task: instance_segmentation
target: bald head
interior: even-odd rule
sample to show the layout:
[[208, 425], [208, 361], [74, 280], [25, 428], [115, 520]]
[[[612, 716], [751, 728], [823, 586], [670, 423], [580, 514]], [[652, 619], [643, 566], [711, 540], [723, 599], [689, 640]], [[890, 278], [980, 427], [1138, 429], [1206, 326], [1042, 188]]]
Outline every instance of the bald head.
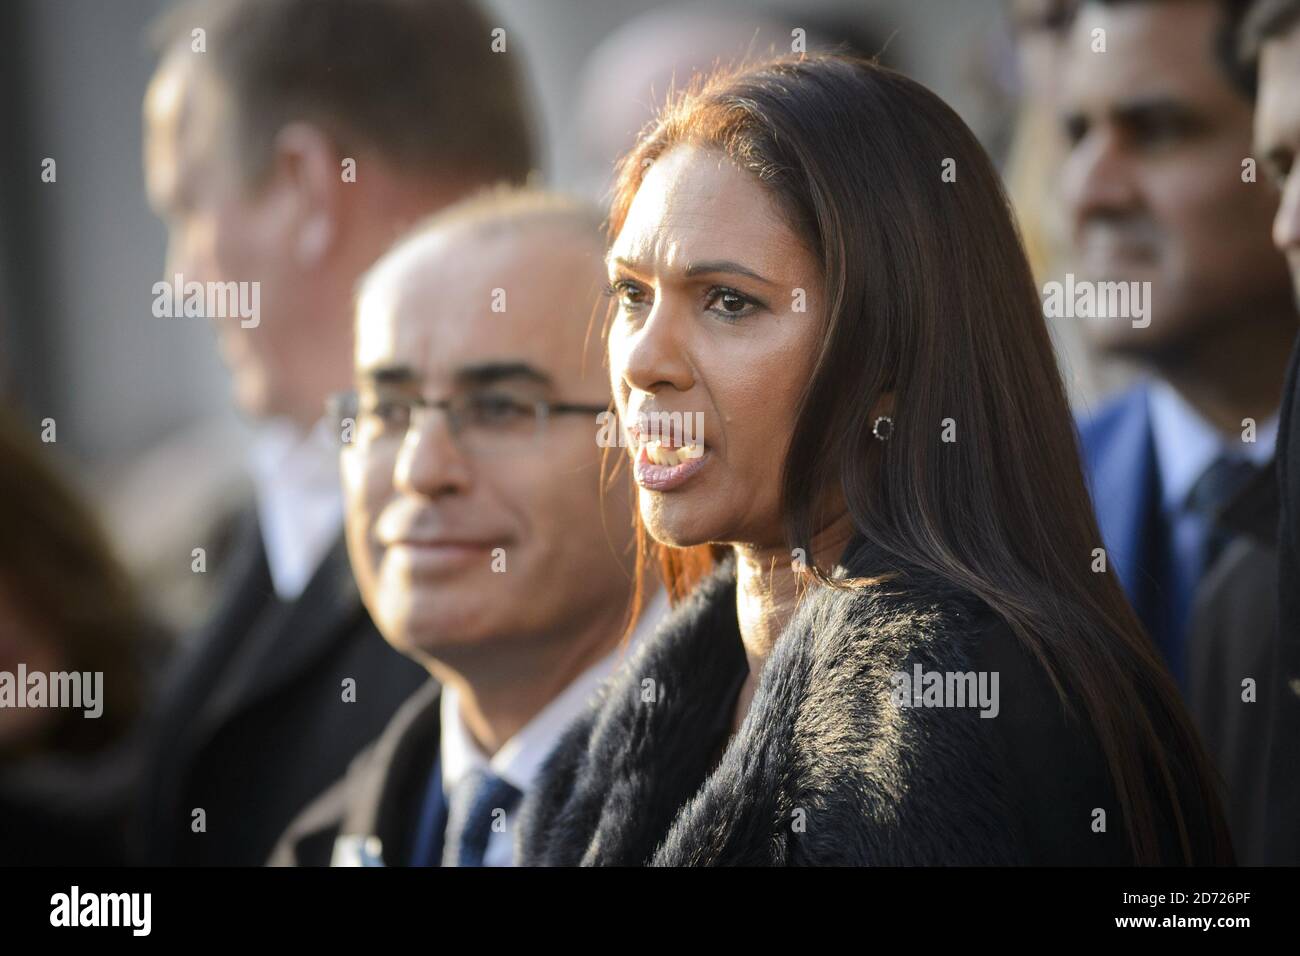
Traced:
[[603, 243], [598, 215], [583, 205], [542, 193], [505, 191], [471, 199], [431, 218], [416, 228], [366, 274], [359, 285], [357, 319], [357, 368], [362, 371], [385, 365], [415, 361], [418, 355], [437, 360], [448, 374], [454, 370], [453, 357], [462, 364], [480, 364], [490, 358], [534, 365], [555, 381], [569, 383], [587, 400], [608, 401], [599, 370], [602, 353], [598, 340], [588, 341], [604, 284]]

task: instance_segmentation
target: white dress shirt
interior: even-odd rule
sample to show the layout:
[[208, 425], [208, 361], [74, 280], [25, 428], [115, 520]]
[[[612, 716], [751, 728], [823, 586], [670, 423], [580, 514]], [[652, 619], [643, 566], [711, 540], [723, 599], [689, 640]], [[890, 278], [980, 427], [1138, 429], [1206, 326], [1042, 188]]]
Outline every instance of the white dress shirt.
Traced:
[[308, 433], [281, 419], [260, 427], [250, 447], [250, 470], [253, 481], [260, 527], [274, 589], [282, 601], [291, 602], [299, 597], [342, 531], [343, 511], [338, 459], [340, 445], [334, 426], [324, 418]]
[[[542, 766], [569, 725], [578, 717], [597, 688], [633, 650], [638, 642], [653, 631], [668, 610], [667, 596], [661, 591], [647, 603], [627, 646], [621, 644], [575, 679], [509, 740], [489, 759], [477, 745], [461, 717], [461, 694], [453, 686], [444, 686], [440, 702], [440, 758], [444, 793], [449, 795], [463, 778], [474, 769], [486, 766], [490, 772], [509, 783], [526, 796]], [[512, 866], [514, 861], [514, 812], [506, 814], [504, 830], [490, 833], [484, 857], [485, 866]]]

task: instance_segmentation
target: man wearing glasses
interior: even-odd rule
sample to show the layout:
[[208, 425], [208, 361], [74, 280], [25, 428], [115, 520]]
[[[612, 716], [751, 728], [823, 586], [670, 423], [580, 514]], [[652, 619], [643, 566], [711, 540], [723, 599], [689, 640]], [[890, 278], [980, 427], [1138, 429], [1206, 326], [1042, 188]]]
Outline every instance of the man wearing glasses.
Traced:
[[155, 31], [160, 59], [144, 100], [146, 181], [151, 204], [167, 226], [167, 282], [246, 289], [258, 312], [248, 320], [210, 315], [239, 411], [253, 428], [247, 455], [252, 488], [241, 518], [189, 544], [171, 561], [190, 571], [191, 547], [204, 546], [207, 573], [221, 581], [214, 611], [184, 644], [154, 709], [133, 832], [139, 861], [167, 865], [253, 865], [265, 861], [285, 827], [371, 743], [425, 676], [382, 642], [356, 594], [342, 537], [343, 514], [334, 434], [320, 422], [325, 396], [352, 383], [352, 297], [358, 277], [416, 221], [496, 181], [524, 182], [534, 165], [531, 111], [518, 53], [496, 53], [488, 45], [492, 23], [472, 0], [199, 0], [170, 9]]
[[[271, 862], [304, 865], [511, 865], [513, 813], [563, 730], [622, 656], [632, 597], [633, 532], [626, 482], [603, 480], [598, 435], [610, 394], [598, 340], [589, 342], [603, 281], [599, 214], [567, 200], [532, 191], [496, 191], [439, 214], [400, 243], [361, 280], [357, 311], [357, 391], [335, 400], [341, 438], [348, 549], [364, 602], [387, 641], [425, 667], [436, 680], [415, 694], [343, 780], [307, 809], [284, 836]], [[652, 625], [664, 608], [657, 597], [640, 616], [639, 630]]]

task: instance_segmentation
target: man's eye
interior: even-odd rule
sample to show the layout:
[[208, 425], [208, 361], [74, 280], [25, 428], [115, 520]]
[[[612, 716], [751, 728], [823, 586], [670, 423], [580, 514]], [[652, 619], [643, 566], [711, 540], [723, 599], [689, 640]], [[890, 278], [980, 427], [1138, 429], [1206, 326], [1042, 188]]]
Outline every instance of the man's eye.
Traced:
[[1284, 188], [1293, 166], [1291, 157], [1277, 156], [1264, 161], [1266, 174], [1270, 181], [1279, 189]]
[[1062, 122], [1062, 128], [1068, 145], [1073, 147], [1078, 145], [1088, 133], [1089, 125], [1086, 118], [1076, 115], [1069, 115]]
[[1132, 132], [1134, 141], [1142, 145], [1151, 146], [1159, 146], [1176, 143], [1191, 136], [1194, 130], [1193, 124], [1180, 117], [1172, 116], [1157, 116], [1147, 118], [1133, 124]]
[[516, 424], [534, 416], [533, 408], [509, 396], [494, 395], [476, 396], [469, 404], [469, 414], [472, 421], [477, 424], [491, 426], [506, 426]]
[[364, 413], [386, 429], [393, 428], [404, 428], [409, 421], [410, 407], [407, 403], [391, 399], [379, 399], [369, 402], [364, 408]]

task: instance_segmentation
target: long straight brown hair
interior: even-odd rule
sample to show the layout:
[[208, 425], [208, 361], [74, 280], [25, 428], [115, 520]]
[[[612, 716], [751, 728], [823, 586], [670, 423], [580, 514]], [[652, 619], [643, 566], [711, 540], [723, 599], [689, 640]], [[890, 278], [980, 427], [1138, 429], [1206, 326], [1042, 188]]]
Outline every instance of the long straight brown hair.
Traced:
[[[675, 97], [620, 164], [610, 214], [611, 237], [620, 231], [648, 165], [675, 145], [687, 143], [719, 150], [769, 190], [825, 270], [825, 325], [812, 374], [803, 392], [783, 474], [782, 505], [788, 546], [811, 552], [825, 490], [838, 484], [857, 530], [879, 549], [975, 594], [1004, 619], [1048, 672], [1069, 711], [1080, 701], [1108, 762], [1136, 862], [1165, 863], [1158, 838], [1161, 805], [1172, 811], [1186, 862], [1232, 862], [1232, 851], [1212, 769], [1171, 681], [1111, 571], [1093, 572], [1102, 543], [1081, 470], [1076, 435], [1038, 296], [1000, 179], [972, 132], [941, 99], [914, 81], [865, 59], [825, 54], [782, 58], [716, 74]], [[675, 550], [653, 544], [638, 520], [638, 582], [656, 562], [671, 597], [680, 598], [714, 565], [716, 547]], [[872, 436], [871, 410], [892, 391], [894, 435], [884, 444]], [[1213, 832], [1212, 858], [1195, 860], [1189, 823]], [[824, 567], [813, 575], [829, 585]]]

